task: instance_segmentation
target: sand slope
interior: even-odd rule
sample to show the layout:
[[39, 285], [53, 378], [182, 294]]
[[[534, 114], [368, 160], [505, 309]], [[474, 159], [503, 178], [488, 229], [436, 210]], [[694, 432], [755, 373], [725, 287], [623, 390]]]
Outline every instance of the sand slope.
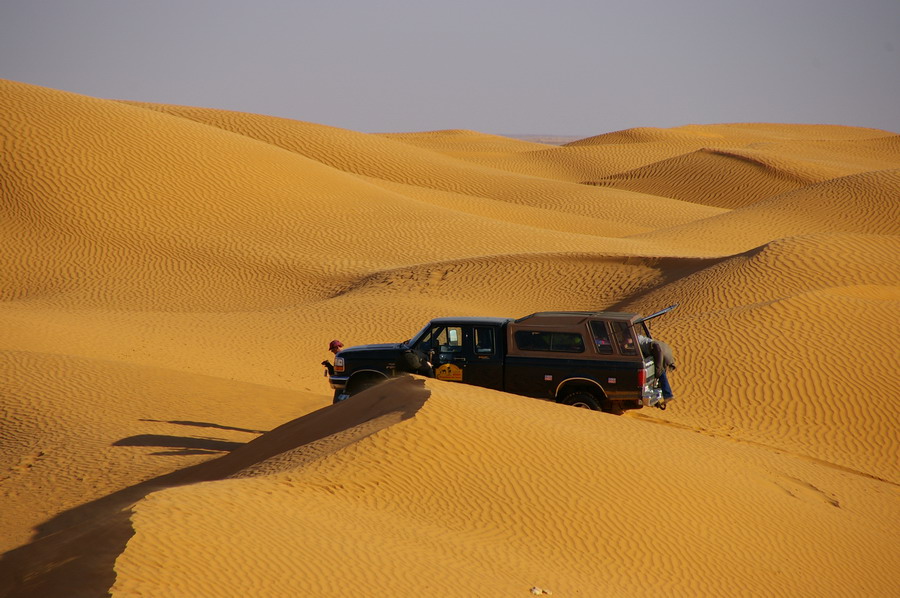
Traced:
[[[899, 406], [889, 370], [900, 358], [900, 211], [900, 136], [886, 131], [819, 125], [732, 124], [618, 131], [555, 147], [466, 130], [371, 135], [308, 123], [219, 110], [104, 100], [0, 80], [0, 514], [0, 596], [213, 596], [526, 595], [535, 586], [559, 596], [892, 595], [900, 584]], [[672, 378], [678, 400], [665, 412], [647, 409], [615, 417], [448, 383], [403, 379], [334, 407], [319, 364], [332, 337], [349, 345], [406, 339], [431, 317], [446, 315], [522, 315], [542, 309], [625, 309], [646, 313], [673, 303], [681, 307], [654, 324], [654, 333], [674, 346], [679, 368]]]
[[[743, 444], [730, 443], [632, 419], [604, 417], [482, 390], [449, 388], [439, 383], [416, 416], [339, 450], [321, 447], [311, 463], [309, 446], [277, 464], [224, 481], [173, 489], [153, 495], [137, 506], [133, 519], [136, 533], [116, 565], [118, 580], [113, 593], [126, 596], [161, 591], [160, 595], [226, 595], [307, 593], [320, 596], [371, 595], [376, 591], [408, 595], [526, 595], [531, 586], [547, 588], [557, 595], [741, 594], [752, 588], [771, 595], [853, 594], [888, 587], [896, 573], [887, 570], [880, 547], [891, 545], [893, 535], [886, 524], [898, 523], [893, 496], [869, 494], [879, 485], [872, 480]], [[224, 538], [264, 537], [274, 545], [263, 559], [253, 544], [220, 541]], [[840, 573], [843, 566], [864, 574], [862, 585]], [[223, 571], [212, 583], [199, 572], [211, 569]], [[760, 570], [769, 574], [769, 591], [759, 584]], [[885, 527], [858, 519], [885, 517]], [[716, 491], [698, 491], [697, 484], [710, 484]]]

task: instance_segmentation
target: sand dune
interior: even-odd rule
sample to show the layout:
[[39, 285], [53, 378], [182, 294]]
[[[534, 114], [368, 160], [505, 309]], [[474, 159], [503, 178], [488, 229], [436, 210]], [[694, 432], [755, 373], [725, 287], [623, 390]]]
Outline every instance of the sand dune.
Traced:
[[[411, 420], [391, 426], [339, 450], [317, 446], [314, 461], [302, 451], [275, 467], [234, 479], [158, 492], [137, 506], [133, 519], [136, 532], [116, 566], [119, 576], [114, 590], [130, 596], [168, 586], [186, 594], [290, 594], [296, 587], [314, 595], [369, 595], [373, 589], [411, 596], [417, 589], [435, 594], [526, 595], [530, 587], [550, 588], [555, 595], [738, 593], [757, 585], [758, 572], [802, 559], [806, 570], [780, 579], [777, 594], [844, 593], [883, 587], [895, 576], [881, 566], [878, 546], [891, 543], [891, 531], [867, 529], [840, 512], [845, 508], [872, 516], [891, 514], [891, 498], [866, 496], [871, 480], [816, 466], [790, 455], [773, 456], [761, 448], [720, 441], [626, 418], [608, 418], [485, 391], [429, 385], [433, 394]], [[235, 541], [221, 547], [218, 538], [266, 536], [276, 547], [262, 559], [254, 546]], [[861, 587], [836, 571], [847, 565], [869, 574]], [[848, 562], [830, 548], [838, 541], [853, 553]], [[225, 571], [211, 586], [202, 572], [212, 568]], [[719, 492], [697, 492], [698, 480], [714, 484]], [[785, 538], [780, 526], [792, 520], [792, 533]], [[636, 446], [677, 448], [673, 450], [635, 450]], [[161, 579], [152, 573], [160, 565]]]
[[[608, 236], [623, 236], [639, 228], [652, 228], [664, 218], [652, 212], [651, 208], [662, 206], [667, 210], [666, 221], [685, 222], [708, 215], [702, 209], [684, 202], [642, 196], [629, 191], [612, 191], [570, 184], [565, 181], [519, 176], [464, 162], [436, 152], [427, 152], [384, 136], [375, 136], [283, 119], [215, 110], [156, 105], [154, 109], [227, 130], [289, 150], [343, 171], [398, 183], [492, 199], [509, 203], [552, 210], [596, 219], [597, 234]], [[518, 140], [510, 140], [510, 144], [518, 146]]]
[[[895, 237], [900, 231], [900, 169], [857, 174], [821, 182], [784, 194], [761, 200], [755, 204], [693, 223], [650, 232], [640, 236], [687, 248], [693, 246], [699, 251], [709, 248], [737, 252], [761, 246], [770, 240], [815, 234], [851, 233], [880, 235]], [[894, 272], [889, 266], [887, 273]]]
[[636, 188], [653, 191], [657, 195], [669, 197], [699, 198], [704, 204], [731, 209], [751, 204], [763, 198], [798, 189], [807, 185], [842, 175], [843, 171], [822, 168], [814, 169], [806, 167], [804, 163], [794, 164], [770, 160], [767, 152], [759, 150], [730, 151], [703, 149], [695, 152], [591, 183], [596, 185], [613, 187], [621, 189]]
[[[466, 130], [370, 134], [272, 117], [208, 109], [105, 100], [0, 80], [0, 330], [0, 596], [319, 596], [430, 595], [527, 596], [534, 586], [561, 596], [893, 596], [900, 585], [900, 461], [900, 403], [889, 372], [900, 352], [900, 139], [897, 133], [837, 126], [754, 123], [630, 129], [553, 146]], [[451, 315], [518, 316], [544, 309], [652, 311], [676, 302], [680, 308], [654, 323], [654, 333], [674, 346], [679, 367], [672, 377], [678, 399], [667, 411], [645, 409], [617, 417], [435, 380], [400, 379], [334, 406], [319, 364], [332, 337], [351, 344], [403, 340], [434, 316]]]

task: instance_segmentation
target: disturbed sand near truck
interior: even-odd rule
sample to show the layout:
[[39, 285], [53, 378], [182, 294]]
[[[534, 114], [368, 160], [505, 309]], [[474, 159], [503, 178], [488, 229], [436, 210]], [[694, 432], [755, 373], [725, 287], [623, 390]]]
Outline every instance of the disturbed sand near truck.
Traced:
[[[893, 595], [900, 586], [900, 405], [891, 370], [900, 362], [900, 136], [892, 132], [836, 126], [733, 124], [626, 130], [556, 146], [466, 131], [374, 135], [270, 117], [213, 110], [109, 101], [0, 80], [0, 228], [0, 553], [0, 595], [9, 596], [455, 596], [527, 596], [532, 588], [558, 596]], [[674, 348], [679, 368], [672, 377], [677, 399], [666, 412], [645, 409], [617, 417], [435, 380], [400, 379], [334, 407], [320, 364], [333, 337], [347, 345], [404, 340], [432, 317], [452, 315], [521, 316], [538, 310], [624, 310], [647, 313], [674, 303], [680, 308], [655, 322], [653, 331]]]

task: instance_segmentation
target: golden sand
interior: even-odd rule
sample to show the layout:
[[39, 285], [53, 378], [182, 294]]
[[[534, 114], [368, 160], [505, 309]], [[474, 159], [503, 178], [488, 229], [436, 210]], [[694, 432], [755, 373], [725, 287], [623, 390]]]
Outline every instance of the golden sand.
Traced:
[[[900, 583], [900, 395], [891, 374], [900, 360], [900, 136], [887, 131], [818, 125], [730, 124], [619, 131], [557, 146], [463, 130], [374, 135], [260, 115], [105, 100], [0, 80], [0, 331], [0, 596], [528, 596], [534, 587], [562, 596], [895, 596]], [[654, 333], [674, 346], [679, 367], [672, 379], [678, 399], [665, 412], [643, 409], [618, 417], [446, 382], [403, 378], [334, 406], [319, 364], [332, 337], [348, 345], [406, 339], [431, 317], [450, 315], [519, 316], [546, 309], [652, 311], [675, 302], [680, 308], [655, 323]]]

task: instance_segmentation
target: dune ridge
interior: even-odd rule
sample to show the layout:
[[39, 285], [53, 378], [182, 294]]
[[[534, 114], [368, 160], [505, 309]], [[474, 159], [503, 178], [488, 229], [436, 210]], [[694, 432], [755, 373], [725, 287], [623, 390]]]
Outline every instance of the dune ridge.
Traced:
[[[769, 160], [766, 151], [747, 150], [741, 151], [729, 150], [702, 149], [688, 155], [661, 162], [633, 171], [591, 183], [595, 185], [628, 188], [652, 189], [656, 195], [679, 198], [684, 197], [693, 198], [700, 197], [705, 204], [732, 209], [750, 204], [764, 198], [805, 187], [812, 183], [830, 179], [844, 172], [837, 171], [826, 172], [821, 168], [815, 170], [798, 165]], [[763, 172], [764, 177], [754, 176], [758, 170]], [[727, 180], [716, 177], [726, 174], [730, 175]], [[717, 164], [722, 160], [738, 164]], [[686, 188], [681, 187], [686, 183], [693, 184]], [[693, 188], [698, 183], [704, 186]]]
[[[312, 123], [213, 109], [108, 100], [0, 80], [0, 489], [0, 596], [39, 596], [422, 595], [528, 595], [533, 586], [560, 596], [655, 595], [892, 596], [900, 585], [899, 408], [888, 369], [900, 356], [891, 340], [900, 337], [900, 136], [893, 132], [840, 126], [745, 123], [622, 130], [555, 146], [465, 130], [367, 134]], [[679, 369], [671, 375], [678, 399], [665, 411], [643, 409], [617, 417], [435, 380], [401, 379], [334, 406], [320, 366], [331, 338], [348, 345], [409, 339], [431, 317], [450, 315], [519, 316], [541, 310], [621, 310], [648, 313], [674, 303], [679, 309], [653, 323], [653, 333], [673, 345]]]
[[[190, 593], [209, 591], [210, 586], [195, 573], [224, 560], [226, 576], [217, 580], [213, 592], [228, 596], [257, 591], [281, 594], [299, 587], [316, 595], [364, 594], [373, 587], [406, 595], [426, 585], [415, 573], [423, 565], [442, 574], [429, 577], [426, 588], [437, 594], [462, 591], [495, 595], [526, 594], [530, 586], [547, 587], [556, 594], [617, 592], [628, 594], [741, 592], [760, 570], [802, 555], [809, 569], [783, 578], [774, 595], [876, 588], [890, 579], [866, 533], [849, 524], [842, 539], [857, 551], [851, 560], [854, 567], [867, 565], [873, 576], [862, 587], [842, 581], [834, 571], [837, 560], [829, 548], [839, 530], [826, 526], [822, 543], [805, 542], [811, 533], [822, 533], [820, 521], [841, 521], [834, 513], [847, 508], [878, 515], [890, 510], [889, 501], [866, 497], [867, 478], [835, 475], [788, 455], [778, 459], [776, 471], [757, 464], [759, 448], [733, 444], [724, 449], [708, 437], [696, 436], [678, 452], [629, 451], [630, 445], [651, 445], [682, 435], [678, 429], [661, 429], [626, 418], [601, 423], [553, 405], [520, 401], [477, 389], [460, 389], [452, 399], [430, 384], [432, 395], [413, 418], [305, 465], [207, 485], [182, 487], [158, 493], [137, 506], [134, 517], [136, 534], [117, 566], [119, 581], [113, 590], [127, 596], [168, 586]], [[290, 562], [260, 560], [238, 542], [221, 548], [212, 543], [224, 533], [240, 535], [260, 529], [279, 546], [274, 552], [299, 557]], [[725, 477], [727, 494], [698, 499], [688, 480]], [[792, 541], [784, 544], [770, 515], [751, 507], [762, 500], [780, 516], [794, 517]], [[629, 462], [649, 475], [629, 477], [607, 454], [628, 451]], [[593, 529], [597, 507], [617, 505], [604, 530]], [[147, 562], [161, 563], [165, 583], [147, 582]], [[642, 512], [646, 506], [680, 515], [664, 524]], [[724, 512], [720, 501], [733, 503], [743, 494], [745, 509]], [[589, 555], [589, 559], [555, 560], [558, 554]], [[241, 514], [256, 504], [252, 521]], [[639, 576], [621, 561], [642, 567]], [[423, 474], [436, 483], [421, 486]], [[882, 542], [891, 534], [882, 528]], [[474, 430], [470, 421], [484, 422]]]

